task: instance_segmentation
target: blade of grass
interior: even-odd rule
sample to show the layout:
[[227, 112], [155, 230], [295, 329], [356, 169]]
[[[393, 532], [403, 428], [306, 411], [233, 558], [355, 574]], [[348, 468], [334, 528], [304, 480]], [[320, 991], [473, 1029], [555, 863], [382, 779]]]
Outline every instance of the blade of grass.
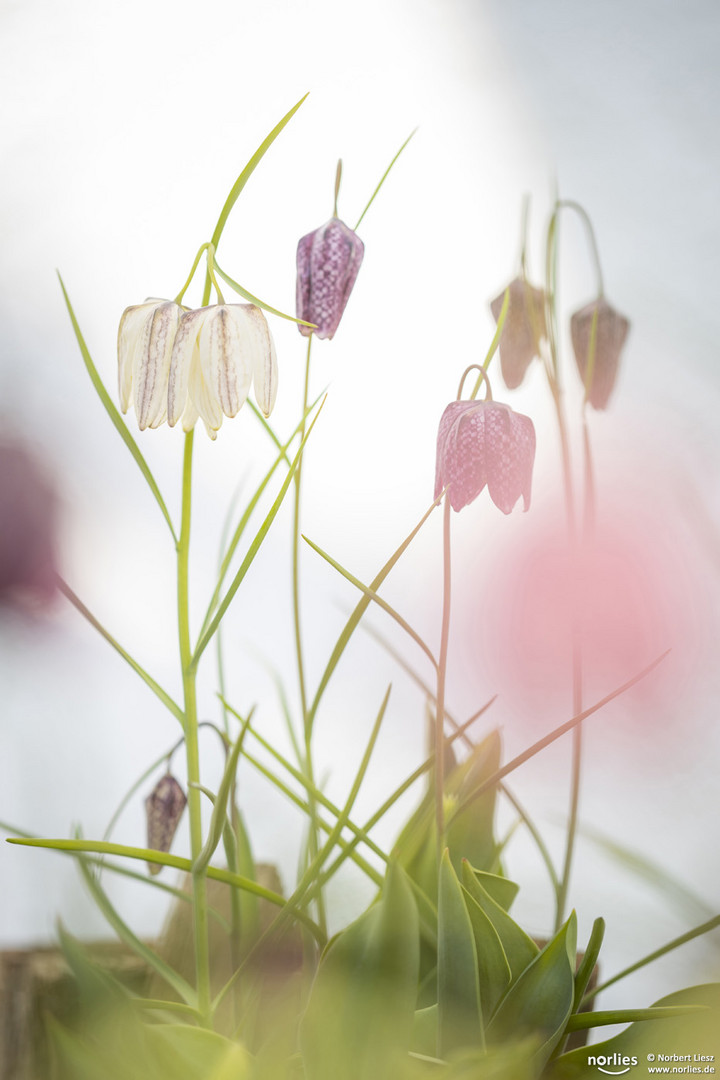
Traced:
[[207, 839], [197, 859], [193, 865], [193, 874], [200, 874], [204, 872], [221, 840], [227, 819], [227, 809], [228, 799], [236, 772], [239, 756], [242, 750], [244, 737], [254, 711], [253, 707], [244, 722], [240, 732], [227, 759], [220, 786], [215, 799]]
[[[308, 713], [307, 724], [310, 732], [323, 694], [338, 663], [350, 639], [371, 601], [370, 596], [364, 595], [354, 609], [338, 639], [324, 671]], [[415, 527], [396, 550], [370, 584], [370, 590], [375, 593], [379, 587], [393, 568], [434, 510], [441, 503], [444, 491], [431, 505]]]
[[626, 1024], [650, 1020], [658, 1020], [687, 1015], [701, 1011], [707, 1011], [708, 1006], [700, 1005], [692, 1006], [661, 1006], [643, 1009], [624, 1009], [604, 1011], [596, 1011], [570, 1015], [565, 1030], [570, 1033], [600, 1026]]
[[261, 300], [245, 289], [220, 268], [215, 261], [214, 266], [215, 272], [237, 293], [252, 304], [282, 319], [301, 325], [315, 329], [317, 325], [282, 312]]
[[417, 126], [403, 143], [388, 166], [356, 223], [354, 232], [358, 228], [384, 183], [390, 172], [398, 159], [417, 131]]
[[205, 632], [199, 639], [192, 657], [191, 666], [196, 669], [201, 656], [214, 634], [253, 561], [284, 499], [300, 460], [306, 443], [320, 414], [322, 403], [312, 421], [300, 445], [279, 493], [250, 546], [244, 560], [219, 605], [216, 613]]
[[304, 102], [308, 95], [307, 92], [284, 116], [266, 137], [252, 156], [236, 180], [226, 200], [213, 233], [211, 242], [216, 249], [230, 213], [241, 192], [254, 171], [272, 144]]
[[96, 904], [108, 922], [123, 942], [140, 957], [179, 994], [182, 999], [190, 1008], [195, 1009], [197, 1005], [197, 995], [188, 982], [137, 937], [120, 916], [101, 887], [96, 877], [91, 871], [83, 857], [79, 855], [77, 862], [87, 886]]
[[485, 791], [495, 786], [510, 773], [562, 736], [631, 688], [653, 671], [669, 653], [668, 649], [639, 673], [590, 707], [557, 728], [513, 759], [478, 786], [455, 810], [453, 818], [467, 810]]
[[720, 914], [674, 939], [662, 947], [654, 951], [628, 967], [584, 995], [582, 1004], [587, 1003], [600, 992], [643, 967], [686, 943], [711, 931], [720, 926]]
[[415, 642], [430, 660], [436, 670], [437, 662], [431, 650], [420, 636], [392, 606], [382, 598], [371, 588], [365, 585], [322, 549], [303, 534], [303, 540], [317, 553], [337, 571], [396, 621]]
[[217, 606], [222, 586], [230, 563], [251, 516], [279, 464], [285, 460], [290, 468], [292, 464], [287, 457], [287, 450], [304, 423], [323, 395], [320, 395], [309, 407], [303, 418], [296, 426], [290, 437], [280, 448], [280, 452], [248, 503], [234, 532], [233, 536], [222, 557], [218, 574], [218, 581], [206, 613], [197, 639], [202, 638]]
[[84, 363], [94, 388], [109, 417], [138, 466], [148, 485], [164, 517], [172, 535], [175, 546], [178, 542], [178, 538], [165, 503], [152, 473], [147, 463], [117, 408], [112, 401], [104, 385], [94, 364], [82, 334], [62, 279], [58, 272], [59, 280], [67, 308]]
[[[152, 849], [135, 847], [106, 842], [70, 839], [20, 838], [6, 838], [7, 843], [53, 850], [73, 855], [88, 853], [107, 854], [150, 862], [163, 866], [169, 866], [192, 873], [192, 863], [189, 859]], [[287, 903], [285, 898], [247, 878], [216, 867], [207, 867], [206, 876], [245, 890], [267, 900], [276, 906], [285, 907]], [[293, 915], [306, 926], [317, 940], [323, 942], [323, 937], [315, 923], [301, 911], [292, 911]]]
[[95, 617], [77, 596], [67, 583], [60, 576], [56, 574], [56, 582], [59, 589], [63, 594], [84, 617], [118, 653], [150, 688], [180, 723], [184, 726], [184, 715], [183, 711], [152, 677], [145, 671], [115, 639]]

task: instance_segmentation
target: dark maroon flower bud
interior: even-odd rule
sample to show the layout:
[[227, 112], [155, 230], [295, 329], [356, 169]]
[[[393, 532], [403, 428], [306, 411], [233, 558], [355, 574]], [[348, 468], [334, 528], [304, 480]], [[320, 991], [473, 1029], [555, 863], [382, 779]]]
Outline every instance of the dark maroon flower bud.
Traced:
[[296, 303], [297, 317], [315, 324], [317, 329], [313, 331], [308, 327], [299, 326], [300, 333], [308, 337], [312, 332], [320, 339], [331, 339], [336, 332], [358, 274], [364, 253], [364, 245], [358, 236], [337, 217], [333, 217], [323, 226], [299, 240], [297, 251], [297, 274]]
[[[540, 339], [547, 336], [545, 318], [545, 299], [543, 290], [531, 286], [524, 278], [516, 278], [506, 287], [509, 291], [509, 302], [499, 347], [502, 375], [507, 388], [514, 389], [520, 385], [533, 358], [538, 355]], [[496, 324], [500, 317], [505, 297], [505, 290], [489, 304]]]
[[452, 508], [457, 512], [475, 499], [487, 484], [492, 501], [507, 515], [522, 494], [525, 510], [529, 509], [536, 441], [534, 427], [530, 418], [515, 412], [507, 406], [491, 400], [483, 402], [462, 400], [449, 403], [442, 416], [438, 432], [435, 489], [435, 499], [447, 487]]
[[6, 443], [0, 445], [0, 580], [0, 603], [18, 603], [26, 599], [49, 600], [55, 591], [56, 503], [54, 492], [27, 451], [20, 444]]
[[619, 313], [602, 297], [585, 306], [571, 317], [571, 338], [579, 372], [584, 384], [590, 355], [592, 327], [594, 315], [597, 310], [597, 320], [593, 369], [587, 398], [594, 409], [605, 409], [614, 386], [617, 374], [620, 353], [628, 334], [630, 325], [629, 320]]
[[[176, 831], [187, 801], [185, 794], [177, 781], [171, 774], [168, 773], [161, 778], [145, 801], [147, 825], [147, 848], [163, 852], [169, 852]], [[160, 872], [162, 865], [154, 863], [148, 863], [149, 872], [154, 875]]]

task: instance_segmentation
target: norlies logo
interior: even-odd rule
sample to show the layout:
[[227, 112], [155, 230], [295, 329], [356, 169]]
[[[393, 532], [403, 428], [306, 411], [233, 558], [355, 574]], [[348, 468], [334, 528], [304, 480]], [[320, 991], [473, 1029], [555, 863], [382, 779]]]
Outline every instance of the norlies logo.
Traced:
[[[587, 1064], [596, 1066], [599, 1071], [608, 1075], [617, 1076], [625, 1074], [629, 1072], [630, 1068], [638, 1064], [638, 1060], [637, 1056], [623, 1055], [619, 1053], [615, 1053], [609, 1056], [603, 1055], [590, 1055], [587, 1059]], [[610, 1069], [608, 1066], [614, 1066]]]

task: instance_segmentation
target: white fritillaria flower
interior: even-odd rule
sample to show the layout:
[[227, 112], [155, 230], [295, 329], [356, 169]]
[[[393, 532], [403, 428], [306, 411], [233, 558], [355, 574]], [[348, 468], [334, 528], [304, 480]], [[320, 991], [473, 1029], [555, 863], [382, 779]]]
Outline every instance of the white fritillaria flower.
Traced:
[[191, 430], [199, 416], [203, 419], [210, 436], [214, 439], [224, 416], [234, 417], [247, 398], [252, 382], [258, 405], [265, 416], [270, 416], [277, 393], [277, 364], [274, 343], [265, 317], [259, 308], [251, 304], [224, 304], [190, 311], [183, 314], [176, 333], [169, 366], [167, 390], [167, 420], [171, 427], [180, 419], [185, 432]]
[[167, 417], [167, 389], [171, 355], [176, 333], [183, 310], [180, 306], [170, 301], [151, 299], [140, 305], [128, 307], [121, 317], [118, 334], [118, 359], [119, 393], [122, 412], [126, 413], [130, 405], [134, 404], [140, 429], [159, 427]]

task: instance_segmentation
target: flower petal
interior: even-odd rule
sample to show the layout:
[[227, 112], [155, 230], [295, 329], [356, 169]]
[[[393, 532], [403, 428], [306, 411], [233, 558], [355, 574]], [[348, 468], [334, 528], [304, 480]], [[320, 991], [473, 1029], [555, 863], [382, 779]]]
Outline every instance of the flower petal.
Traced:
[[[507, 314], [499, 347], [502, 375], [507, 388], [513, 389], [520, 385], [533, 358], [537, 355], [540, 339], [547, 336], [545, 319], [543, 290], [531, 286], [524, 278], [515, 278], [508, 287], [510, 294]], [[505, 290], [489, 304], [496, 323], [499, 319], [505, 296]]]
[[[247, 355], [244, 311], [245, 305], [221, 305], [210, 310], [200, 332], [199, 344], [200, 364], [207, 389], [219, 409], [229, 417], [235, 416], [246, 399], [252, 379], [252, 369]], [[218, 428], [219, 424], [211, 423], [211, 427]], [[196, 399], [200, 414], [204, 414]]]
[[270, 415], [276, 400], [278, 385], [278, 369], [274, 342], [266, 319], [262, 311], [254, 305], [234, 305], [231, 310], [242, 309], [242, 318], [239, 311], [236, 317], [240, 336], [240, 346], [252, 374], [255, 397], [261, 410], [266, 417]]
[[571, 317], [571, 337], [579, 373], [584, 383], [589, 359], [593, 317], [597, 309], [597, 324], [595, 344], [595, 358], [588, 398], [593, 408], [601, 410], [606, 408], [616, 380], [620, 354], [628, 334], [630, 325], [629, 321], [612, 307], [603, 297], [588, 304]]
[[165, 420], [167, 413], [167, 385], [173, 344], [181, 313], [179, 306], [171, 302], [164, 302], [154, 306], [143, 324], [137, 339], [133, 368], [133, 396], [140, 429], [158, 427]]
[[488, 452], [488, 489], [491, 497], [502, 513], [509, 514], [520, 496], [523, 496], [524, 510], [529, 509], [531, 493], [532, 473], [535, 451], [535, 435], [533, 423], [528, 417], [515, 413], [508, 407], [498, 403], [488, 403], [485, 417]]
[[[325, 225], [304, 237], [299, 242], [297, 255], [298, 269], [297, 293], [300, 316], [318, 327], [314, 332], [319, 339], [331, 339], [335, 334], [356, 279], [364, 256], [364, 245], [358, 236], [337, 217], [333, 217]], [[300, 332], [307, 336], [310, 332], [308, 328], [299, 326]]]
[[121, 318], [118, 330], [118, 385], [121, 408], [123, 414], [127, 413], [129, 407], [132, 402], [133, 369], [136, 346], [141, 333], [144, 322], [149, 317], [151, 305], [145, 303], [126, 308]]
[[[190, 373], [201, 327], [210, 309], [202, 308], [186, 312], [180, 321], [173, 347], [168, 379], [168, 402], [167, 409], [169, 426], [174, 426], [180, 418], [184, 416], [188, 403], [188, 391], [190, 379]], [[182, 426], [187, 431], [191, 429], [195, 421], [188, 427]]]

